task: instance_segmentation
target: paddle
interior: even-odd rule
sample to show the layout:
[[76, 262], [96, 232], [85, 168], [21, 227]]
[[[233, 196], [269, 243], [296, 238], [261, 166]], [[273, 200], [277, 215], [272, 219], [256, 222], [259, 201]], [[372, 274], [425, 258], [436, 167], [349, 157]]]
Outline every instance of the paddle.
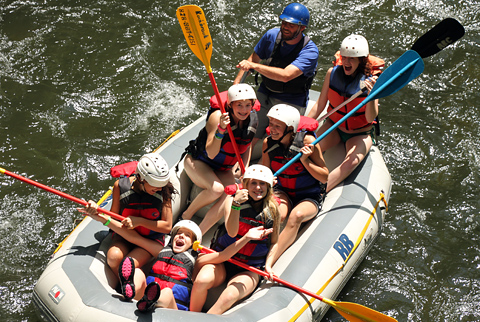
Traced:
[[[0, 173], [5, 174], [19, 180], [37, 187], [47, 191], [58, 195], [64, 198], [85, 206], [88, 205], [86, 201], [67, 194], [65, 193], [32, 180], [16, 174], [2, 168], [0, 168]], [[104, 209], [99, 207], [97, 210], [112, 217], [113, 218], [121, 221], [125, 218], [113, 212]]]
[[[295, 285], [289, 282], [274, 276], [273, 275], [273, 280], [299, 292], [306, 294], [323, 302], [333, 307], [338, 313], [351, 322], [359, 322], [363, 321], [374, 322], [391, 322], [398, 321], [393, 318], [374, 310], [355, 303], [343, 302], [337, 302], [321, 296], [315, 293]], [[269, 274], [263, 271], [231, 258], [227, 261], [267, 278], [269, 278]], [[199, 250], [205, 253], [214, 253], [215, 251], [206, 247], [201, 245], [197, 240], [192, 247], [195, 251]]]
[[[312, 146], [316, 144], [329, 134], [358, 110], [372, 100], [384, 97], [393, 94], [403, 87], [423, 72], [424, 64], [418, 53], [410, 49], [399, 58], [380, 75], [369, 95], [358, 105], [332, 126], [315, 140], [312, 142]], [[277, 176], [300, 158], [302, 154], [300, 152], [274, 174], [274, 176]]]
[[465, 33], [464, 27], [456, 20], [452, 18], [446, 18], [439, 23], [427, 32], [416, 41], [412, 47], [412, 50], [416, 51], [423, 58], [428, 57], [437, 53], [456, 41], [461, 38], [462, 38]]
[[[192, 51], [202, 62], [205, 66], [216, 97], [222, 113], [225, 113], [224, 105], [222, 102], [213, 74], [210, 64], [210, 60], [212, 53], [212, 41], [205, 16], [203, 10], [199, 7], [195, 5], [185, 5], [178, 8], [176, 12], [177, 17], [188, 45]], [[233, 148], [242, 172], [243, 174], [245, 171], [245, 167], [242, 160], [230, 125], [228, 125], [227, 128]]]
[[[423, 59], [437, 53], [456, 41], [464, 35], [465, 31], [463, 26], [456, 20], [452, 18], [446, 18], [439, 23], [419, 38], [413, 45], [411, 49], [416, 51]], [[320, 123], [339, 109], [349, 103], [365, 91], [366, 87], [364, 86], [350, 98], [335, 108], [319, 119], [316, 120]]]

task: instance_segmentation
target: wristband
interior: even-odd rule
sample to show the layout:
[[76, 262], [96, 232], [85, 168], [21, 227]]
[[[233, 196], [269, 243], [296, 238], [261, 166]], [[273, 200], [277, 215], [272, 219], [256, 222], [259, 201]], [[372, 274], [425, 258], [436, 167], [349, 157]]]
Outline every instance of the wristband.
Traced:
[[232, 203], [236, 206], [240, 207], [242, 205], [240, 203], [233, 199]]
[[231, 209], [235, 210], [239, 210], [242, 208], [240, 206], [236, 206], [232, 204]]
[[217, 131], [215, 134], [215, 138], [219, 140], [222, 140], [224, 138], [224, 134], [220, 133]]
[[218, 123], [218, 130], [222, 132], [222, 133], [226, 131], [226, 127], [225, 129], [221, 128], [220, 123]]
[[108, 217], [107, 221], [102, 225], [107, 226], [110, 224], [112, 218], [109, 216]]

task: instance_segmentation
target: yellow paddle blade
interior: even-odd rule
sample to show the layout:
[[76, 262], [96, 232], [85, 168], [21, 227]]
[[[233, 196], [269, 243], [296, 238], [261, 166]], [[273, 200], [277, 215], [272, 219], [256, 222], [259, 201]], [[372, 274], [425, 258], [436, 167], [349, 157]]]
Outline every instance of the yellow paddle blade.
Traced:
[[210, 61], [212, 54], [212, 41], [205, 16], [203, 11], [199, 6], [193, 5], [186, 5], [178, 8], [176, 12], [177, 18], [179, 22], [188, 45], [193, 52], [203, 63], [207, 69], [207, 73], [211, 73]]
[[324, 298], [323, 297], [322, 301], [327, 304], [331, 306], [341, 315], [346, 319], [351, 322], [397, 322], [397, 320], [391, 317], [379, 312], [356, 303], [344, 302], [337, 302]]

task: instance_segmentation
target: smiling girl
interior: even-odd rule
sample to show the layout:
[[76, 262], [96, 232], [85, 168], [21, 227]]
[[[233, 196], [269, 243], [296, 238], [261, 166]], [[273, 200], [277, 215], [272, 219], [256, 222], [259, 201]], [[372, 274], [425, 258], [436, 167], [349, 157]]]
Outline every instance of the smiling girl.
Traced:
[[228, 96], [226, 108], [226, 112], [222, 114], [220, 110], [212, 108], [209, 112], [206, 125], [200, 132], [196, 140], [192, 140], [186, 150], [187, 155], [184, 161], [185, 170], [192, 181], [199, 187], [203, 189], [191, 203], [182, 215], [182, 219], [191, 219], [196, 212], [203, 207], [217, 200], [215, 204], [209, 209], [200, 225], [202, 232], [208, 231], [218, 220], [224, 216], [224, 205], [226, 198], [224, 186], [236, 183], [232, 169], [237, 162], [232, 143], [232, 139], [227, 132], [227, 124], [231, 125], [234, 137], [244, 164], [248, 166], [251, 154], [251, 142], [255, 134], [258, 123], [256, 112], [253, 108], [256, 100], [255, 90], [248, 84], [238, 84], [230, 87], [227, 94]]
[[[238, 190], [234, 196], [227, 198], [226, 207], [226, 216], [225, 225], [220, 227], [217, 231], [211, 247], [220, 253], [200, 255], [196, 264], [197, 273], [192, 291], [191, 311], [200, 311], [205, 303], [208, 290], [221, 284], [227, 279], [227, 286], [218, 299], [208, 312], [214, 314], [221, 314], [231, 307], [234, 303], [252, 293], [260, 280], [260, 276], [252, 272], [225, 261], [233, 257], [233, 258], [254, 267], [263, 268], [271, 248], [276, 242], [278, 238], [280, 221], [277, 204], [273, 196], [273, 175], [270, 169], [262, 165], [252, 165], [246, 169], [242, 184], [245, 189]], [[272, 267], [265, 267], [266, 272], [273, 276]]]
[[269, 119], [270, 135], [263, 142], [262, 164], [269, 167], [276, 172], [292, 159], [299, 152], [303, 153], [300, 158], [277, 176], [277, 183], [275, 187], [275, 193], [281, 200], [279, 208], [282, 222], [288, 217], [287, 221], [276, 245], [272, 247], [271, 254], [267, 260], [266, 267], [271, 267], [279, 257], [295, 240], [298, 231], [302, 223], [312, 219], [322, 207], [327, 179], [329, 174], [319, 144], [312, 144], [315, 139], [314, 132], [299, 129], [300, 119], [300, 114], [296, 108], [285, 104], [277, 104], [271, 108], [267, 115]]

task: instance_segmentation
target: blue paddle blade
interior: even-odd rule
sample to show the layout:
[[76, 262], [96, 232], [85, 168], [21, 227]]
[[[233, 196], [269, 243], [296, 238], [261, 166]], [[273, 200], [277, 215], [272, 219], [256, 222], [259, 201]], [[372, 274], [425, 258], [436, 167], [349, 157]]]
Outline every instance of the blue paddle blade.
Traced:
[[369, 100], [381, 98], [391, 95], [399, 90], [422, 73], [424, 69], [424, 64], [420, 55], [415, 51], [409, 50], [400, 57], [380, 75], [369, 95], [370, 99]]

